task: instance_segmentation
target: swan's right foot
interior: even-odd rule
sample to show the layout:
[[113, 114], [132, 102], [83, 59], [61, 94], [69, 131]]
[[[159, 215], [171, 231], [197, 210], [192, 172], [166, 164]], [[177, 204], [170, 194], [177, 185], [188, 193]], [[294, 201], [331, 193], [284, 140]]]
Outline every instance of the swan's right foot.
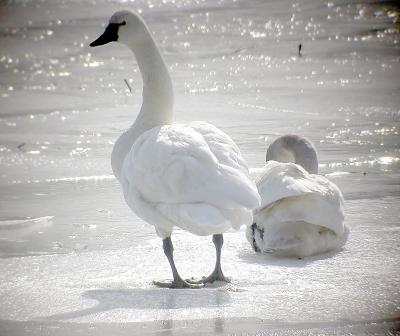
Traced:
[[196, 289], [203, 288], [205, 284], [198, 284], [190, 283], [182, 279], [178, 279], [176, 280], [157, 280], [153, 281], [153, 284], [157, 286], [162, 288], [181, 289], [187, 288], [192, 289]]
[[217, 281], [221, 282], [230, 283], [231, 279], [227, 277], [225, 277], [220, 267], [216, 269], [215, 269], [212, 274], [207, 277], [203, 277], [200, 279], [190, 278], [192, 279], [187, 279], [185, 280], [191, 284], [203, 284], [205, 285], [209, 283], [211, 284]]

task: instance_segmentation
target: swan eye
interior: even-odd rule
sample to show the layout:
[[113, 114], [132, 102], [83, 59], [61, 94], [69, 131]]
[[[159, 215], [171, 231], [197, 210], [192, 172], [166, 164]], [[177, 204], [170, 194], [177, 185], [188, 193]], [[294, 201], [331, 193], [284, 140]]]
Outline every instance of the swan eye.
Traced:
[[121, 25], [123, 26], [126, 25], [126, 21], [123, 21], [123, 22], [118, 25]]

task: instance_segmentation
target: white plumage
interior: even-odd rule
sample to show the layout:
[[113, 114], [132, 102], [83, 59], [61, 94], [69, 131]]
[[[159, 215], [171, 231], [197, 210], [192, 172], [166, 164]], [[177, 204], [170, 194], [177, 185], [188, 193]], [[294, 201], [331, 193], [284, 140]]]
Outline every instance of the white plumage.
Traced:
[[[344, 202], [342, 194], [336, 185], [323, 176], [309, 173], [300, 165], [302, 155], [300, 148], [308, 148], [309, 152], [315, 151], [313, 146], [305, 146], [304, 143], [310, 144], [309, 140], [295, 136], [284, 136], [271, 145], [277, 153], [277, 147], [285, 147], [284, 150], [291, 151], [296, 161], [300, 164], [269, 161], [256, 177], [256, 183], [262, 200], [260, 208], [254, 211], [254, 224], [248, 227], [246, 232], [247, 238], [255, 250], [277, 256], [296, 257], [304, 257], [329, 251], [343, 246], [347, 239], [348, 230], [344, 223]], [[308, 158], [312, 155], [303, 155]]]
[[175, 225], [197, 235], [208, 235], [222, 233], [233, 227], [238, 229], [241, 225], [252, 222], [252, 210], [260, 203], [256, 188], [249, 178], [246, 166], [237, 147], [229, 137], [212, 125], [202, 122], [194, 122], [187, 125], [167, 125], [151, 129], [140, 136], [125, 159], [122, 170], [122, 184], [126, 201], [136, 214], [156, 227], [158, 234], [163, 238], [170, 236]]
[[171, 79], [168, 70], [157, 46], [146, 25], [138, 15], [129, 11], [119, 11], [112, 16], [105, 31], [91, 46], [102, 45], [115, 40], [126, 45], [134, 52], [143, 80], [143, 102], [140, 112], [133, 125], [119, 137], [114, 146], [112, 154], [112, 169], [122, 186], [126, 202], [137, 215], [155, 227], [157, 233], [163, 240], [164, 251], [170, 263], [174, 278], [172, 282], [159, 281], [154, 284], [176, 288], [195, 286], [180, 278], [173, 260], [173, 247], [170, 237], [174, 227], [178, 227], [198, 235], [212, 235], [217, 253], [217, 262], [213, 273], [201, 282], [226, 281], [220, 266], [220, 259], [223, 240], [222, 233], [233, 227], [237, 228], [252, 223], [252, 210], [259, 206], [260, 200], [256, 187], [249, 177], [248, 170], [237, 146], [226, 134], [209, 124], [202, 122], [194, 122], [186, 125], [172, 124], [173, 106], [173, 92]]

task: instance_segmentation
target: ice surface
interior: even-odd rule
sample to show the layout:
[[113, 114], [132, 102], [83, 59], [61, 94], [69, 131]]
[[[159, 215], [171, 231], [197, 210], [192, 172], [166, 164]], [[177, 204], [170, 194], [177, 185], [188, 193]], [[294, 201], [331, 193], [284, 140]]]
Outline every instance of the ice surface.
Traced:
[[35, 226], [36, 224], [40, 224], [38, 225], [49, 223], [53, 217], [51, 216], [44, 216], [46, 217], [34, 218], [16, 218], [5, 220], [0, 221], [0, 230], [5, 230], [10, 229], [10, 230], [27, 228], [28, 227]]
[[[292, 335], [395, 334], [399, 329], [400, 303], [400, 243], [399, 210], [400, 190], [399, 117], [400, 95], [399, 10], [395, 2], [310, 1], [213, 1], [209, 0], [131, 1], [104, 1], [27, 0], [0, 2], [0, 335], [50, 335], [239, 334]], [[141, 100], [141, 81], [135, 61], [128, 50], [115, 44], [93, 50], [87, 46], [102, 30], [110, 15], [122, 6], [140, 11], [156, 37], [170, 67], [176, 94], [176, 121], [204, 120], [213, 123], [234, 138], [251, 167], [262, 167], [267, 146], [276, 136], [288, 133], [302, 134], [314, 141], [320, 155], [320, 170], [341, 187], [346, 199], [346, 224], [350, 229], [350, 238], [342, 251], [302, 260], [275, 259], [255, 254], [245, 239], [244, 230], [226, 233], [222, 260], [225, 273], [233, 279], [231, 284], [194, 291], [184, 290], [175, 291], [155, 288], [151, 280], [170, 277], [169, 266], [153, 228], [137, 218], [126, 206], [119, 185], [110, 172], [110, 154], [113, 143], [123, 129], [131, 124], [139, 109]], [[213, 269], [214, 250], [210, 237], [199, 237], [177, 230], [173, 237], [178, 268], [185, 277], [205, 275]], [[298, 43], [302, 45], [302, 57], [298, 56]]]

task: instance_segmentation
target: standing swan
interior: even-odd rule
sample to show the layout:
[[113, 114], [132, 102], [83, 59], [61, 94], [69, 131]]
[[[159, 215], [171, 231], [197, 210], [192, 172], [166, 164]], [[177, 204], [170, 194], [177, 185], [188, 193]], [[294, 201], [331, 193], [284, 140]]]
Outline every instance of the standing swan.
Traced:
[[255, 251], [285, 257], [304, 257], [329, 251], [343, 246], [347, 239], [348, 229], [344, 226], [343, 197], [337, 186], [324, 177], [318, 174], [318, 161], [316, 151], [312, 143], [308, 139], [294, 135], [285, 135], [275, 140], [268, 148], [266, 157], [267, 163], [255, 180], [262, 200], [260, 208], [254, 212], [254, 224], [247, 228], [246, 235]]
[[[124, 10], [113, 14], [105, 31], [99, 38], [89, 45], [93, 47], [116, 41], [129, 47], [135, 55], [143, 79], [143, 100], [140, 112], [132, 126], [118, 138], [114, 146], [111, 159], [113, 172], [121, 184], [126, 202], [137, 215], [155, 227], [157, 233], [163, 240], [164, 252], [171, 266], [173, 277], [173, 281], [153, 281], [157, 286], [175, 288], [199, 288], [203, 283], [217, 281], [227, 281], [222, 271], [220, 261], [223, 238], [222, 233], [233, 227], [237, 229], [243, 224], [250, 224], [252, 220], [252, 210], [259, 206], [260, 200], [256, 187], [249, 178], [248, 169], [237, 146], [230, 137], [212, 125], [202, 122], [195, 122], [185, 125], [171, 125], [173, 113], [173, 90], [170, 76], [162, 56], [152, 36], [143, 20], [137, 14]], [[211, 275], [195, 284], [184, 280], [180, 277], [174, 263], [172, 242], [170, 238], [174, 225], [197, 235], [212, 235], [217, 255], [215, 268]]]

